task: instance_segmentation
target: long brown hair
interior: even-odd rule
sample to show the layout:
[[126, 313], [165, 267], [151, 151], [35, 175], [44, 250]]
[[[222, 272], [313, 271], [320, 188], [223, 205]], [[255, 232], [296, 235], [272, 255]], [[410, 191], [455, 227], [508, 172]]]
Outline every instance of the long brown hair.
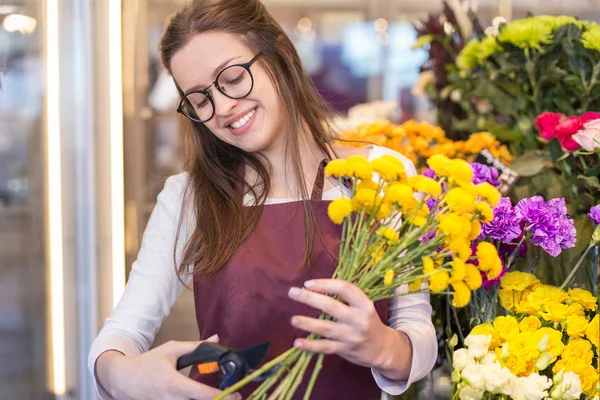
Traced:
[[[269, 163], [258, 154], [248, 153], [220, 140], [202, 124], [187, 121], [184, 146], [185, 168], [189, 176], [176, 237], [176, 249], [184, 220], [190, 216], [185, 210], [193, 211], [194, 228], [185, 245], [181, 259], [176, 261], [178, 276], [189, 273], [189, 265], [193, 265], [193, 275], [205, 278], [214, 274], [226, 264], [240, 245], [255, 228], [270, 190]], [[259, 0], [194, 0], [172, 16], [160, 42], [160, 52], [163, 64], [170, 71], [172, 56], [188, 43], [193, 36], [203, 32], [218, 31], [234, 34], [242, 38], [250, 49], [264, 54], [259, 61], [280, 95], [288, 135], [286, 139], [286, 157], [290, 156], [300, 196], [305, 200], [309, 197], [300, 160], [300, 132], [307, 131], [323, 151], [327, 153], [333, 142], [332, 130], [327, 122], [328, 108], [303, 70], [299, 56], [290, 39]], [[307, 266], [312, 246], [315, 224], [314, 215], [308, 201], [303, 201], [306, 243], [305, 262]], [[259, 183], [251, 187], [240, 174], [240, 165], [248, 165], [258, 173]], [[245, 192], [251, 194], [256, 200], [256, 207], [244, 207], [243, 198]]]

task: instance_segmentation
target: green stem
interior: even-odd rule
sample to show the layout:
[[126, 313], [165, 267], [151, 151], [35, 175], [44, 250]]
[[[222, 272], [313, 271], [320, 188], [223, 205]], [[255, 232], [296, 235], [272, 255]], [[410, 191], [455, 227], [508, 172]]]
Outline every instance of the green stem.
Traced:
[[319, 354], [314, 368], [305, 393], [304, 400], [308, 400], [309, 399], [315, 384], [315, 383], [323, 364], [324, 354]]
[[243, 387], [254, 379], [263, 374], [269, 370], [276, 365], [285, 361], [287, 357], [300, 350], [292, 348], [265, 364], [259, 369], [250, 374], [241, 380], [224, 391], [219, 395], [212, 400], [221, 400], [226, 397], [226, 396], [235, 392], [239, 389]]
[[565, 289], [567, 285], [569, 285], [571, 280], [572, 280], [585, 258], [588, 252], [592, 249], [594, 245], [590, 243], [583, 254], [571, 272], [565, 280], [560, 287], [560, 289]]
[[306, 355], [305, 359], [300, 362], [298, 367], [298, 371], [290, 388], [284, 400], [291, 400], [301, 382], [303, 381], [306, 370], [310, 364], [314, 353], [305, 353]]

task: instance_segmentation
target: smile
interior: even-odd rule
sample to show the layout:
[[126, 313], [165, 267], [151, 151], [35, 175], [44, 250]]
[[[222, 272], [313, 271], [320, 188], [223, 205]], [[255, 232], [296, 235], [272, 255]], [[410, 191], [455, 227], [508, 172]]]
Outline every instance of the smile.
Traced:
[[237, 121], [232, 123], [230, 126], [235, 129], [238, 129], [246, 125], [250, 120], [256, 111], [257, 110], [253, 109], [247, 114], [241, 118]]

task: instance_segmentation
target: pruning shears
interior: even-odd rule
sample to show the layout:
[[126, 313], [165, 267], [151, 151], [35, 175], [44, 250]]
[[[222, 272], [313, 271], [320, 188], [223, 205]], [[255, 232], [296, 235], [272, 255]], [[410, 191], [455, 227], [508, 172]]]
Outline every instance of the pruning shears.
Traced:
[[[253, 372], [253, 370], [265, 357], [269, 347], [269, 341], [256, 346], [240, 350], [235, 350], [221, 344], [208, 342], [203, 342], [193, 351], [180, 357], [177, 362], [177, 371], [192, 365], [197, 364], [197, 370], [202, 375], [206, 375], [220, 372], [221, 378], [218, 388], [222, 391], [233, 385], [248, 375]], [[252, 380], [255, 381], [261, 381], [266, 379], [274, 374], [279, 368], [278, 364], [265, 373]]]

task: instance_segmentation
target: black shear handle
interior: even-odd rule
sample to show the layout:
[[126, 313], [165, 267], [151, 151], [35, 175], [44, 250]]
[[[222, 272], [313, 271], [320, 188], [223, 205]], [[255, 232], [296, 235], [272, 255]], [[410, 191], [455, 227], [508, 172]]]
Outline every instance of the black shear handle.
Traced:
[[180, 357], [177, 361], [176, 368], [180, 370], [195, 364], [199, 364], [211, 362], [218, 362], [222, 356], [231, 350], [227, 347], [216, 343], [202, 342], [195, 350]]

